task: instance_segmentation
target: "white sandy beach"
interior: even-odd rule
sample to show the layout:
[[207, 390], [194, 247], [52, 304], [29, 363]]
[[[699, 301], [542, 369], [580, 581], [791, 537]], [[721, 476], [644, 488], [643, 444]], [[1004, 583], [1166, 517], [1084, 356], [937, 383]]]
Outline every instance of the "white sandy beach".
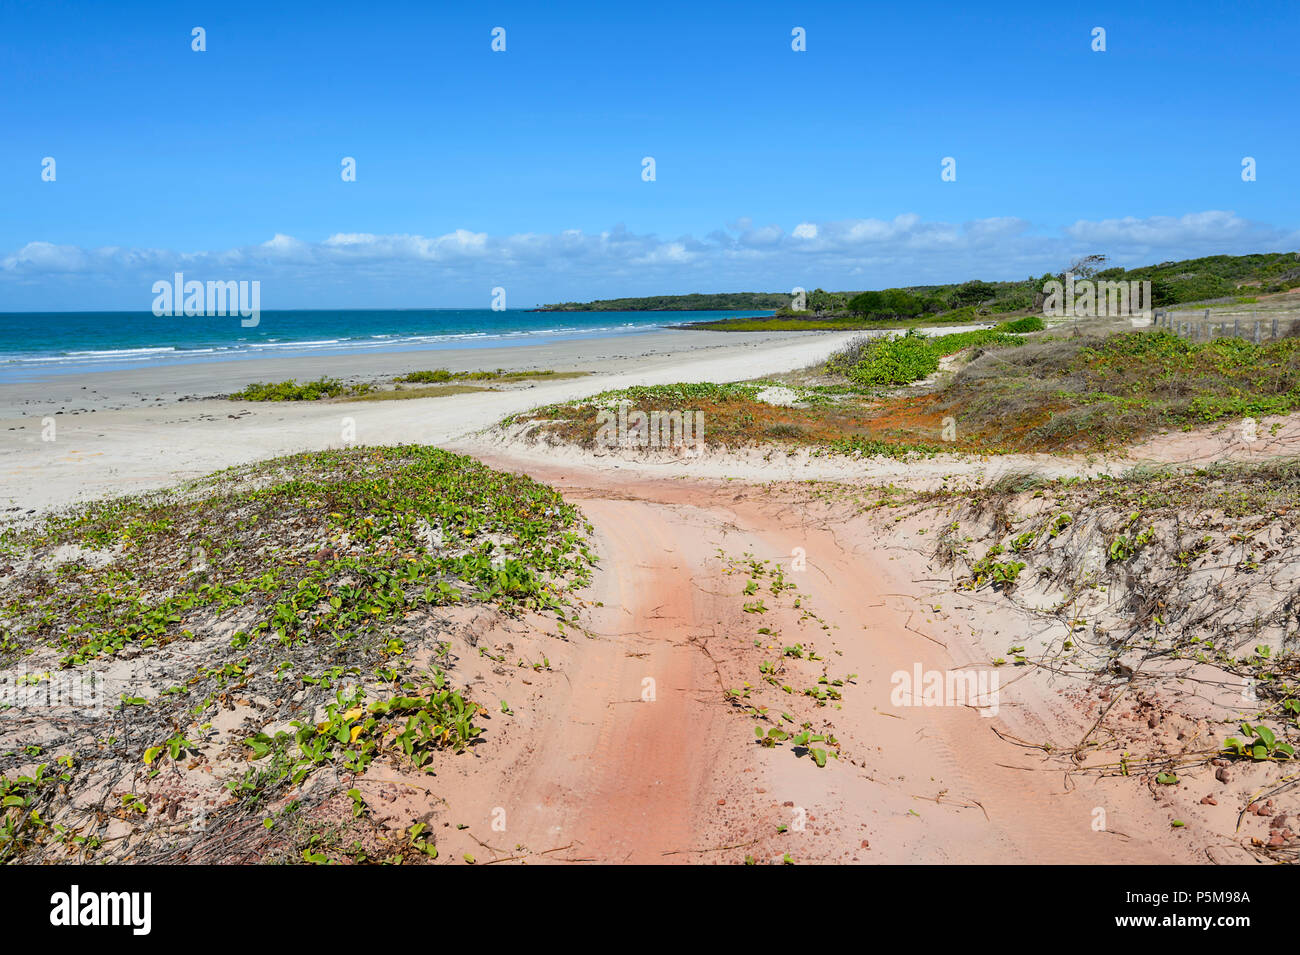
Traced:
[[[420, 443], [447, 444], [531, 407], [636, 384], [741, 380], [793, 370], [821, 361], [855, 333], [743, 333], [663, 331], [652, 333], [524, 346], [285, 358], [148, 367], [123, 371], [54, 375], [40, 381], [0, 384], [0, 505], [8, 518], [77, 500], [124, 494], [160, 487], [227, 467], [281, 454], [341, 446], [345, 418], [353, 419], [357, 444]], [[325, 375], [349, 381], [385, 380], [406, 372], [427, 368], [588, 371], [594, 374], [512, 390], [386, 402], [272, 403], [237, 402], [211, 397], [240, 389], [251, 381], [308, 380]], [[54, 441], [42, 440], [45, 418], [54, 422]]]
[[234, 392], [255, 381], [311, 380], [325, 375], [350, 383], [387, 380], [412, 371], [439, 368], [455, 371], [492, 370], [534, 370], [618, 372], [634, 371], [647, 363], [681, 361], [684, 356], [735, 355], [774, 344], [810, 341], [809, 332], [728, 333], [707, 331], [660, 330], [642, 333], [509, 346], [433, 348], [347, 354], [325, 353], [303, 357], [277, 357], [151, 365], [110, 371], [55, 373], [21, 382], [0, 382], [0, 420], [34, 415], [83, 413], [213, 397]]

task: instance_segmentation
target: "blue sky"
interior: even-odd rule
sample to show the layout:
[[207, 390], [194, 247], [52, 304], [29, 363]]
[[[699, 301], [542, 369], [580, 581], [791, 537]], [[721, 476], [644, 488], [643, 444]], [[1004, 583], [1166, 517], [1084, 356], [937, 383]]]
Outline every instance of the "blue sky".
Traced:
[[[509, 306], [614, 295], [815, 287], [854, 289], [926, 282], [1017, 278], [1063, 267], [1074, 253], [1105, 252], [1122, 265], [1218, 253], [1300, 248], [1300, 133], [1296, 119], [1300, 15], [1290, 3], [1147, 3], [1143, 5], [675, 3], [646, 4], [0, 3], [0, 309], [149, 308], [151, 283], [182, 267], [190, 278], [260, 279], [264, 307], [487, 307], [492, 286], [506, 287]], [[356, 158], [357, 182], [341, 181], [342, 157]], [[956, 158], [956, 182], [940, 180], [942, 158]], [[1257, 181], [1241, 181], [1244, 156], [1256, 158]], [[191, 50], [192, 27], [206, 29], [206, 52]], [[793, 27], [806, 29], [807, 52], [791, 50]], [[495, 26], [506, 28], [506, 52], [490, 50]], [[642, 181], [642, 157], [655, 157], [656, 181]], [[1095, 26], [1106, 29], [1106, 52], [1090, 49]], [[56, 181], [41, 181], [41, 161], [55, 158]]]

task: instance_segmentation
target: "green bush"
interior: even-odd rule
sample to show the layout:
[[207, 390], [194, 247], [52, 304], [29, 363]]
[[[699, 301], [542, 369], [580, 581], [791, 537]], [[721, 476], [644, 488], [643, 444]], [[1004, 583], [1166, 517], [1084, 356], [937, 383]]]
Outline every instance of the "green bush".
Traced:
[[451, 371], [444, 369], [416, 371], [394, 379], [395, 382], [404, 383], [440, 383], [452, 380], [455, 376]]
[[890, 336], [869, 341], [861, 351], [856, 361], [842, 368], [842, 373], [855, 383], [866, 385], [899, 385], [922, 379], [938, 370], [939, 356], [928, 339], [913, 330], [902, 336]]
[[1016, 335], [1007, 333], [998, 329], [978, 329], [941, 336], [930, 339], [931, 346], [939, 357], [945, 357], [972, 347], [990, 347], [1019, 346], [1024, 344], [1024, 340]]
[[366, 384], [347, 386], [337, 379], [323, 377], [314, 381], [298, 384], [294, 379], [273, 383], [251, 383], [245, 389], [230, 396], [232, 400], [259, 401], [312, 401], [324, 398], [333, 398], [344, 394], [353, 395], [365, 394], [372, 390], [373, 386]]
[[928, 301], [902, 289], [888, 289], [881, 291], [867, 291], [854, 296], [848, 303], [848, 311], [869, 319], [891, 319], [916, 317], [927, 310]]
[[978, 305], [995, 297], [998, 291], [997, 287], [989, 283], [979, 280], [973, 280], [960, 285], [950, 293], [948, 303], [951, 308], [957, 308], [968, 305]]
[[1043, 319], [1035, 314], [1000, 324], [993, 330], [1008, 333], [1025, 333], [1043, 330], [1045, 326]]
[[981, 329], [928, 338], [913, 328], [902, 336], [892, 336], [856, 340], [827, 360], [827, 372], [839, 374], [860, 385], [881, 386], [903, 385], [926, 378], [938, 369], [940, 359], [972, 347], [993, 347], [1016, 346], [1023, 344], [1022, 338], [998, 329]]

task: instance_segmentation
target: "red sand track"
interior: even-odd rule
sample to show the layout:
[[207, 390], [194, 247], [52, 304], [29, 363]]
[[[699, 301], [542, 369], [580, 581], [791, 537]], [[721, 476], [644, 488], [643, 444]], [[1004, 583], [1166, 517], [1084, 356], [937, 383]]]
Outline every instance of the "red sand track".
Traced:
[[[568, 847], [547, 859], [649, 863], [772, 860], [789, 853], [795, 862], [992, 863], [1164, 863], [1190, 860], [1147, 841], [1166, 822], [1151, 812], [1150, 797], [1130, 781], [1067, 778], [1043, 753], [1001, 740], [992, 727], [1007, 725], [964, 706], [900, 707], [890, 705], [891, 674], [915, 666], [943, 670], [966, 662], [907, 626], [912, 611], [889, 598], [910, 585], [846, 527], [823, 526], [764, 488], [678, 480], [642, 480], [532, 465], [529, 473], [561, 489], [593, 522], [600, 561], [591, 596], [604, 603], [586, 618], [591, 637], [576, 635], [560, 690], [540, 696], [529, 742], [498, 770], [480, 762], [464, 799], [497, 800], [513, 807], [508, 839], [531, 848]], [[815, 636], [834, 656], [833, 668], [859, 675], [844, 691], [842, 709], [826, 708], [845, 756], [820, 769], [785, 746], [767, 750], [754, 744], [753, 721], [727, 704], [723, 687], [758, 681], [754, 618], [740, 612], [742, 579], [724, 575], [718, 552], [780, 559], [797, 546], [806, 549], [810, 568], [795, 581], [805, 600], [832, 628]], [[1036, 727], [1039, 739], [1052, 737], [1052, 707], [1012, 686], [1002, 692], [1021, 734]], [[760, 621], [788, 632], [797, 622], [789, 615]], [[486, 458], [492, 466], [519, 471], [520, 461]], [[1108, 814], [1107, 831], [1092, 828], [1098, 806]], [[777, 833], [805, 812], [807, 829]], [[655, 700], [642, 700], [645, 679], [654, 680]]]

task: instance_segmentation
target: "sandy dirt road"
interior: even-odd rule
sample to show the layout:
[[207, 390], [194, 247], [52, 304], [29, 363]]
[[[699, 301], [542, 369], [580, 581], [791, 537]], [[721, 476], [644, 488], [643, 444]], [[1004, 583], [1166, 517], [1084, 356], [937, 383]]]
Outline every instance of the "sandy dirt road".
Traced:
[[[999, 717], [982, 717], [973, 705], [897, 706], [891, 675], [916, 668], [942, 671], [968, 664], [958, 644], [962, 622], [917, 626], [907, 580], [850, 527], [830, 525], [761, 488], [687, 481], [616, 480], [565, 467], [527, 469], [580, 505], [593, 523], [602, 563], [592, 589], [596, 601], [568, 664], [564, 688], [533, 701], [539, 712], [528, 747], [512, 755], [504, 777], [481, 765], [473, 789], [513, 807], [509, 838], [529, 846], [566, 846], [553, 860], [648, 863], [774, 861], [894, 863], [1165, 863], [1197, 859], [1165, 838], [1168, 823], [1151, 812], [1149, 795], [1131, 782], [1067, 776], [1041, 753], [1001, 738], [996, 731], [1044, 739], [1078, 730], [1060, 719], [1042, 692], [1003, 687]], [[822, 768], [787, 742], [768, 749], [756, 744], [750, 706], [765, 706], [778, 726], [804, 723], [837, 739], [841, 755]], [[747, 572], [735, 562], [745, 554], [782, 570], [798, 589], [775, 597], [760, 588], [768, 612], [745, 613]], [[791, 642], [814, 647], [823, 661], [785, 659], [777, 681], [796, 690], [789, 694], [761, 681], [760, 663], [781, 659], [780, 646]], [[818, 706], [800, 693], [822, 674], [856, 676], [842, 687], [842, 702]], [[798, 546], [807, 552], [808, 570], [791, 573], [789, 554]], [[750, 684], [752, 697], [729, 703], [726, 691]], [[513, 462], [502, 457], [487, 463], [510, 470]], [[1093, 827], [1099, 808], [1107, 820], [1104, 830]]]

